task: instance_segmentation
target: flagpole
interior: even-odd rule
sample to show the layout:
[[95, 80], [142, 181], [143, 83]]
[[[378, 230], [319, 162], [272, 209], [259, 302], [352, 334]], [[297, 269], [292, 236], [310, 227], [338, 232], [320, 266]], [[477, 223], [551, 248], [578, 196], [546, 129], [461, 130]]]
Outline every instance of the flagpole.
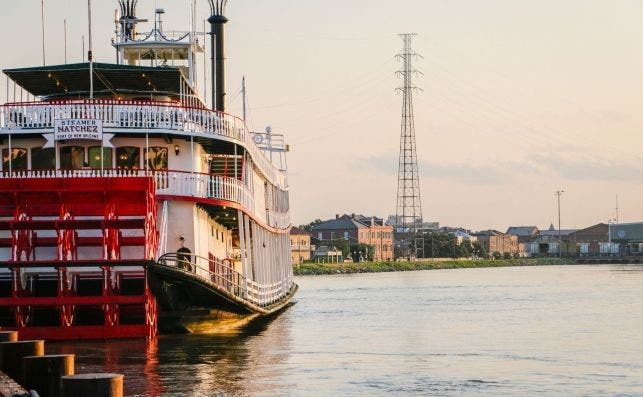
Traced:
[[94, 95], [93, 72], [93, 58], [92, 49], [93, 51], [92, 42], [92, 21], [91, 4], [91, 0], [88, 0], [88, 42], [89, 46], [88, 53], [89, 68], [90, 74], [90, 100], [93, 100]]
[[42, 42], [42, 52], [43, 66], [47, 65], [46, 64], [45, 53], [45, 26], [44, 5], [44, 0], [41, 0], [41, 12]]

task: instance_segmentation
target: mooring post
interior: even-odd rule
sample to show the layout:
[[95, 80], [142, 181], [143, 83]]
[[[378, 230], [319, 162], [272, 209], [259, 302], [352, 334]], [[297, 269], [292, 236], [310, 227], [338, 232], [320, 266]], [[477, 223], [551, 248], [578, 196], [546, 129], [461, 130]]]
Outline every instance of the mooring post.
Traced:
[[44, 356], [44, 340], [32, 340], [30, 341], [4, 342], [0, 343], [0, 350], [1, 364], [0, 368], [4, 373], [12, 378], [18, 383], [22, 385], [24, 384], [23, 364], [23, 358], [30, 356]]
[[91, 396], [96, 397], [123, 397], [123, 382], [124, 376], [120, 374], [99, 373], [101, 374], [85, 374], [66, 376], [62, 377], [62, 396], [65, 397]]
[[28, 389], [37, 391], [40, 397], [58, 397], [62, 396], [62, 376], [74, 375], [75, 354], [64, 354], [62, 355], [55, 355], [35, 356], [25, 357], [23, 361], [24, 375], [25, 382], [23, 386]]
[[0, 331], [0, 342], [14, 342], [18, 341], [18, 331]]

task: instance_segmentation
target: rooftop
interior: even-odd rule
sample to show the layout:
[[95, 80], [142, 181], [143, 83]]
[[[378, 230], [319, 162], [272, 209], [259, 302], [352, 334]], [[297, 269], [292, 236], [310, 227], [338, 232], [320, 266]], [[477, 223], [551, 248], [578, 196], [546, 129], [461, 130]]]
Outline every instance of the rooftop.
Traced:
[[[181, 83], [187, 87], [186, 68], [174, 67], [149, 67], [100, 63], [93, 63], [93, 80], [95, 96], [103, 98], [117, 98], [122, 95], [130, 96], [134, 95], [148, 98], [152, 95], [165, 95], [178, 98], [182, 91]], [[90, 89], [89, 62], [72, 64], [53, 65], [2, 70], [8, 77], [32, 95], [46, 99], [68, 99], [89, 98]]]
[[563, 229], [559, 230], [555, 228], [552, 223], [552, 225], [546, 230], [541, 230], [539, 234], [542, 236], [566, 236], [573, 233], [577, 231], [577, 229]]
[[540, 231], [539, 230], [536, 226], [512, 226], [507, 229], [507, 230], [506, 234], [515, 235], [520, 237], [531, 236], [536, 234]]
[[500, 236], [505, 234], [501, 232], [496, 230], [485, 230], [483, 231], [479, 231], [473, 234], [473, 235], [478, 236]]
[[363, 228], [368, 227], [349, 216], [344, 215], [344, 216], [338, 218], [325, 221], [319, 224], [312, 227], [312, 231], [325, 230], [351, 229]]
[[384, 224], [383, 219], [373, 216], [366, 216], [357, 214], [348, 215], [346, 214], [341, 216], [337, 215], [335, 219], [330, 219], [312, 227], [312, 231], [327, 230], [341, 230], [352, 229], [367, 228], [371, 226], [371, 220], [376, 226], [381, 226]]
[[310, 236], [310, 233], [304, 230], [297, 227], [292, 227], [290, 233], [291, 235], [295, 235]]

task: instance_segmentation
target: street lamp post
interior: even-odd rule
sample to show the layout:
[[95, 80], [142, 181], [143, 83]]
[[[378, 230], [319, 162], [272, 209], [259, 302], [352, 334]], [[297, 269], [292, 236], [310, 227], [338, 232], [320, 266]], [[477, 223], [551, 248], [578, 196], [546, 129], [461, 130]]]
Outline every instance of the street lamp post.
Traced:
[[612, 218], [608, 220], [608, 256], [612, 256], [612, 249], [611, 232], [611, 228], [612, 224], [614, 224], [616, 220]]
[[560, 198], [564, 191], [565, 190], [561, 189], [556, 191], [558, 211], [558, 228], [559, 248], [559, 257], [562, 257], [562, 247], [561, 228], [561, 215], [560, 202]]

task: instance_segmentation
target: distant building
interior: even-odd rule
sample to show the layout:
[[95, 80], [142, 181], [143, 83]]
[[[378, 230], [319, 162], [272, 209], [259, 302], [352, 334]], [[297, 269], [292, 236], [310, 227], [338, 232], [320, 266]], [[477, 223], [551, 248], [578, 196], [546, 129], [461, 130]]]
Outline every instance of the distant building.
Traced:
[[[439, 222], [435, 222], [431, 221], [426, 222], [421, 219], [419, 221], [420, 224], [418, 232], [434, 232], [441, 228], [440, 227]], [[394, 227], [396, 232], [402, 232], [402, 225], [397, 223], [397, 215], [389, 215], [386, 224]]]
[[534, 226], [512, 226], [507, 229], [506, 234], [510, 235], [514, 235], [518, 237], [518, 243], [521, 244], [527, 243], [534, 239], [539, 235], [539, 231], [538, 227]]
[[290, 243], [292, 263], [295, 264], [299, 264], [303, 262], [311, 259], [311, 238], [310, 233], [298, 228], [292, 227], [290, 234]]
[[600, 223], [574, 232], [567, 235], [563, 238], [563, 255], [573, 256], [577, 255], [582, 256], [594, 256], [599, 255], [606, 249], [605, 244], [609, 244], [610, 237], [608, 224]]
[[318, 246], [313, 253], [313, 257], [314, 261], [318, 262], [331, 263], [336, 263], [343, 262], [343, 256], [342, 251], [333, 246]]
[[562, 254], [564, 256], [593, 256], [605, 254], [618, 254], [618, 248], [619, 244], [609, 242], [610, 238], [608, 224], [600, 223], [580, 230], [570, 229], [562, 229], [559, 236], [559, 231], [551, 225], [548, 230], [541, 230], [538, 235], [525, 244], [525, 254], [529, 256], [558, 256]]
[[[562, 250], [563, 255], [576, 255], [577, 248], [576, 243], [570, 242], [571, 236], [579, 230], [573, 229], [561, 229], [560, 231], [551, 224], [549, 228], [545, 230], [540, 230], [536, 236], [524, 243], [524, 254], [528, 256], [559, 256]], [[589, 246], [583, 246], [582, 250], [589, 249]]]
[[393, 227], [384, 223], [383, 219], [375, 217], [370, 217], [352, 214], [353, 215], [336, 215], [335, 219], [328, 220], [317, 225], [313, 226], [311, 234], [313, 238], [321, 244], [331, 244], [333, 240], [340, 239], [348, 241], [349, 245], [360, 244], [365, 244], [373, 247], [375, 260], [392, 260], [394, 255], [393, 248], [394, 244]]
[[612, 244], [618, 244], [619, 247], [612, 246], [612, 250], [616, 250], [621, 255], [643, 255], [643, 222], [638, 222], [636, 223], [632, 223], [610, 224], [608, 231]]
[[544, 235], [539, 235], [534, 239], [529, 242], [524, 244], [524, 251], [525, 255], [530, 256], [558, 256], [561, 242], [556, 236], [546, 234]]
[[458, 244], [463, 244], [461, 243], [466, 240], [472, 243], [477, 242], [477, 237], [469, 230], [459, 227], [442, 227], [438, 229], [438, 232], [443, 233], [449, 234], [455, 237]]
[[497, 252], [501, 254], [509, 253], [513, 255], [519, 252], [518, 241], [518, 237], [514, 235], [510, 235], [494, 230], [487, 230], [475, 233], [474, 235], [477, 239], [477, 242], [490, 254]]
[[567, 236], [577, 231], [577, 229], [563, 229], [559, 230], [555, 228], [553, 224], [550, 224], [550, 227], [546, 230], [542, 230], [539, 232], [539, 236], [550, 236], [558, 238], [559, 236], [563, 239]]

